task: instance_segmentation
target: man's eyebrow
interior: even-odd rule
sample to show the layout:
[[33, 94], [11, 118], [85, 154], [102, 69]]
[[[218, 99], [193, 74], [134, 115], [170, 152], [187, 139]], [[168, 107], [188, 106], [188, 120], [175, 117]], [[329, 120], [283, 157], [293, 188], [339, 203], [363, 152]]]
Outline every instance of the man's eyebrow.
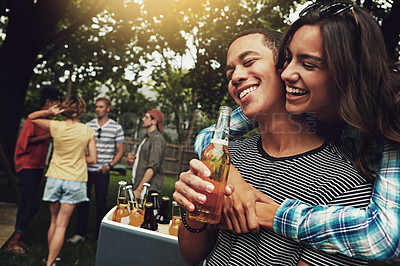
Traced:
[[[247, 51], [246, 51], [240, 54], [238, 58], [240, 59], [238, 60], [243, 60], [246, 56], [254, 54], [255, 55], [259, 55], [259, 53], [253, 50], [249, 50]], [[229, 65], [227, 65], [225, 69], [225, 73], [226, 72], [229, 70], [233, 69], [233, 67]]]

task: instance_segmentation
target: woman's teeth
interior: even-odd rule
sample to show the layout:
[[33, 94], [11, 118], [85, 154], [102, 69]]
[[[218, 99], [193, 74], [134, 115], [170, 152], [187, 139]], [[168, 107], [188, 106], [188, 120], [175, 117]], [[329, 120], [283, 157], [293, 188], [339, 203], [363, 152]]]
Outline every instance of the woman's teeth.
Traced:
[[286, 91], [291, 94], [300, 94], [302, 95], [307, 93], [307, 91], [305, 90], [300, 89], [296, 88], [286, 87]]
[[253, 86], [253, 87], [248, 88], [241, 92], [239, 96], [240, 99], [247, 95], [249, 93], [257, 89], [257, 86]]

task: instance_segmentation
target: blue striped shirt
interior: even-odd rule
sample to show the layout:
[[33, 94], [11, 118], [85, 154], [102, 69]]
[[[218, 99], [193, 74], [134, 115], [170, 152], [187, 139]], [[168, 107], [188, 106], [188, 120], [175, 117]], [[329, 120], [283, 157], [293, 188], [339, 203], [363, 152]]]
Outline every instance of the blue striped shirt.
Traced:
[[[114, 120], [110, 119], [101, 127], [100, 126], [97, 119], [94, 119], [86, 123], [86, 124], [95, 130], [96, 143], [97, 153], [97, 164], [88, 164], [88, 171], [93, 172], [100, 170], [102, 167], [106, 166], [113, 160], [115, 153], [114, 154], [116, 144], [124, 142], [124, 133], [121, 125], [120, 125]], [[100, 128], [102, 129], [99, 131]]]
[[[358, 258], [383, 260], [397, 258], [400, 254], [400, 150], [394, 150], [386, 146], [378, 158], [378, 170], [370, 204], [365, 208], [320, 205], [315, 207], [293, 199], [286, 199], [281, 205], [275, 215], [274, 224], [274, 231], [295, 240], [329, 253], [340, 253]], [[239, 107], [232, 112], [230, 133], [232, 137], [239, 136], [257, 127], [257, 123], [247, 118]], [[208, 127], [197, 135], [195, 143], [195, 151], [199, 156], [210, 141], [213, 133], [213, 127]], [[352, 150], [353, 156], [356, 152], [356, 146], [346, 147]], [[343, 142], [346, 144], [355, 142]]]

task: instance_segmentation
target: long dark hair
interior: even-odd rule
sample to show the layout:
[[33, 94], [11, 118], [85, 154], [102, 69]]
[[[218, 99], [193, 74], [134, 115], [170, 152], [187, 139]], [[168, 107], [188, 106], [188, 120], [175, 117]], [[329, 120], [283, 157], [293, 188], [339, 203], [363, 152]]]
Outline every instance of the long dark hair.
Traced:
[[399, 116], [400, 110], [398, 86], [399, 76], [390, 72], [389, 64], [383, 37], [379, 26], [372, 16], [363, 8], [358, 6], [353, 6], [355, 15], [349, 9], [337, 15], [326, 18], [320, 18], [318, 10], [306, 14], [291, 25], [284, 35], [278, 51], [277, 68], [282, 69], [285, 63], [285, 52], [295, 32], [304, 25], [311, 25], [320, 27], [323, 40], [324, 58], [340, 96], [339, 109], [341, 119], [360, 131], [360, 141], [359, 154], [356, 160], [355, 165], [360, 174], [371, 179], [373, 172], [367, 166], [366, 160], [373, 144], [384, 142], [398, 148], [400, 144], [400, 123]]

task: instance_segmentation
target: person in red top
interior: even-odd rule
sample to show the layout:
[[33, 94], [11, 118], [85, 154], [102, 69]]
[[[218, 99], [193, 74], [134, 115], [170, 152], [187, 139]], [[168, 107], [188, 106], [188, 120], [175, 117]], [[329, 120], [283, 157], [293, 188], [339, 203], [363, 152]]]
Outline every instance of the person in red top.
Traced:
[[[21, 192], [21, 196], [16, 217], [15, 230], [7, 246], [8, 251], [19, 254], [26, 254], [26, 245], [21, 241], [21, 237], [36, 213], [39, 207], [39, 187], [42, 178], [46, 160], [49, 140], [51, 137], [49, 132], [33, 125], [31, 121], [27, 119], [20, 133], [16, 146], [14, 158], [16, 172], [20, 182]], [[41, 102], [42, 110], [46, 110], [53, 105], [60, 103], [60, 95], [59, 91], [53, 88], [47, 87], [41, 91]]]

